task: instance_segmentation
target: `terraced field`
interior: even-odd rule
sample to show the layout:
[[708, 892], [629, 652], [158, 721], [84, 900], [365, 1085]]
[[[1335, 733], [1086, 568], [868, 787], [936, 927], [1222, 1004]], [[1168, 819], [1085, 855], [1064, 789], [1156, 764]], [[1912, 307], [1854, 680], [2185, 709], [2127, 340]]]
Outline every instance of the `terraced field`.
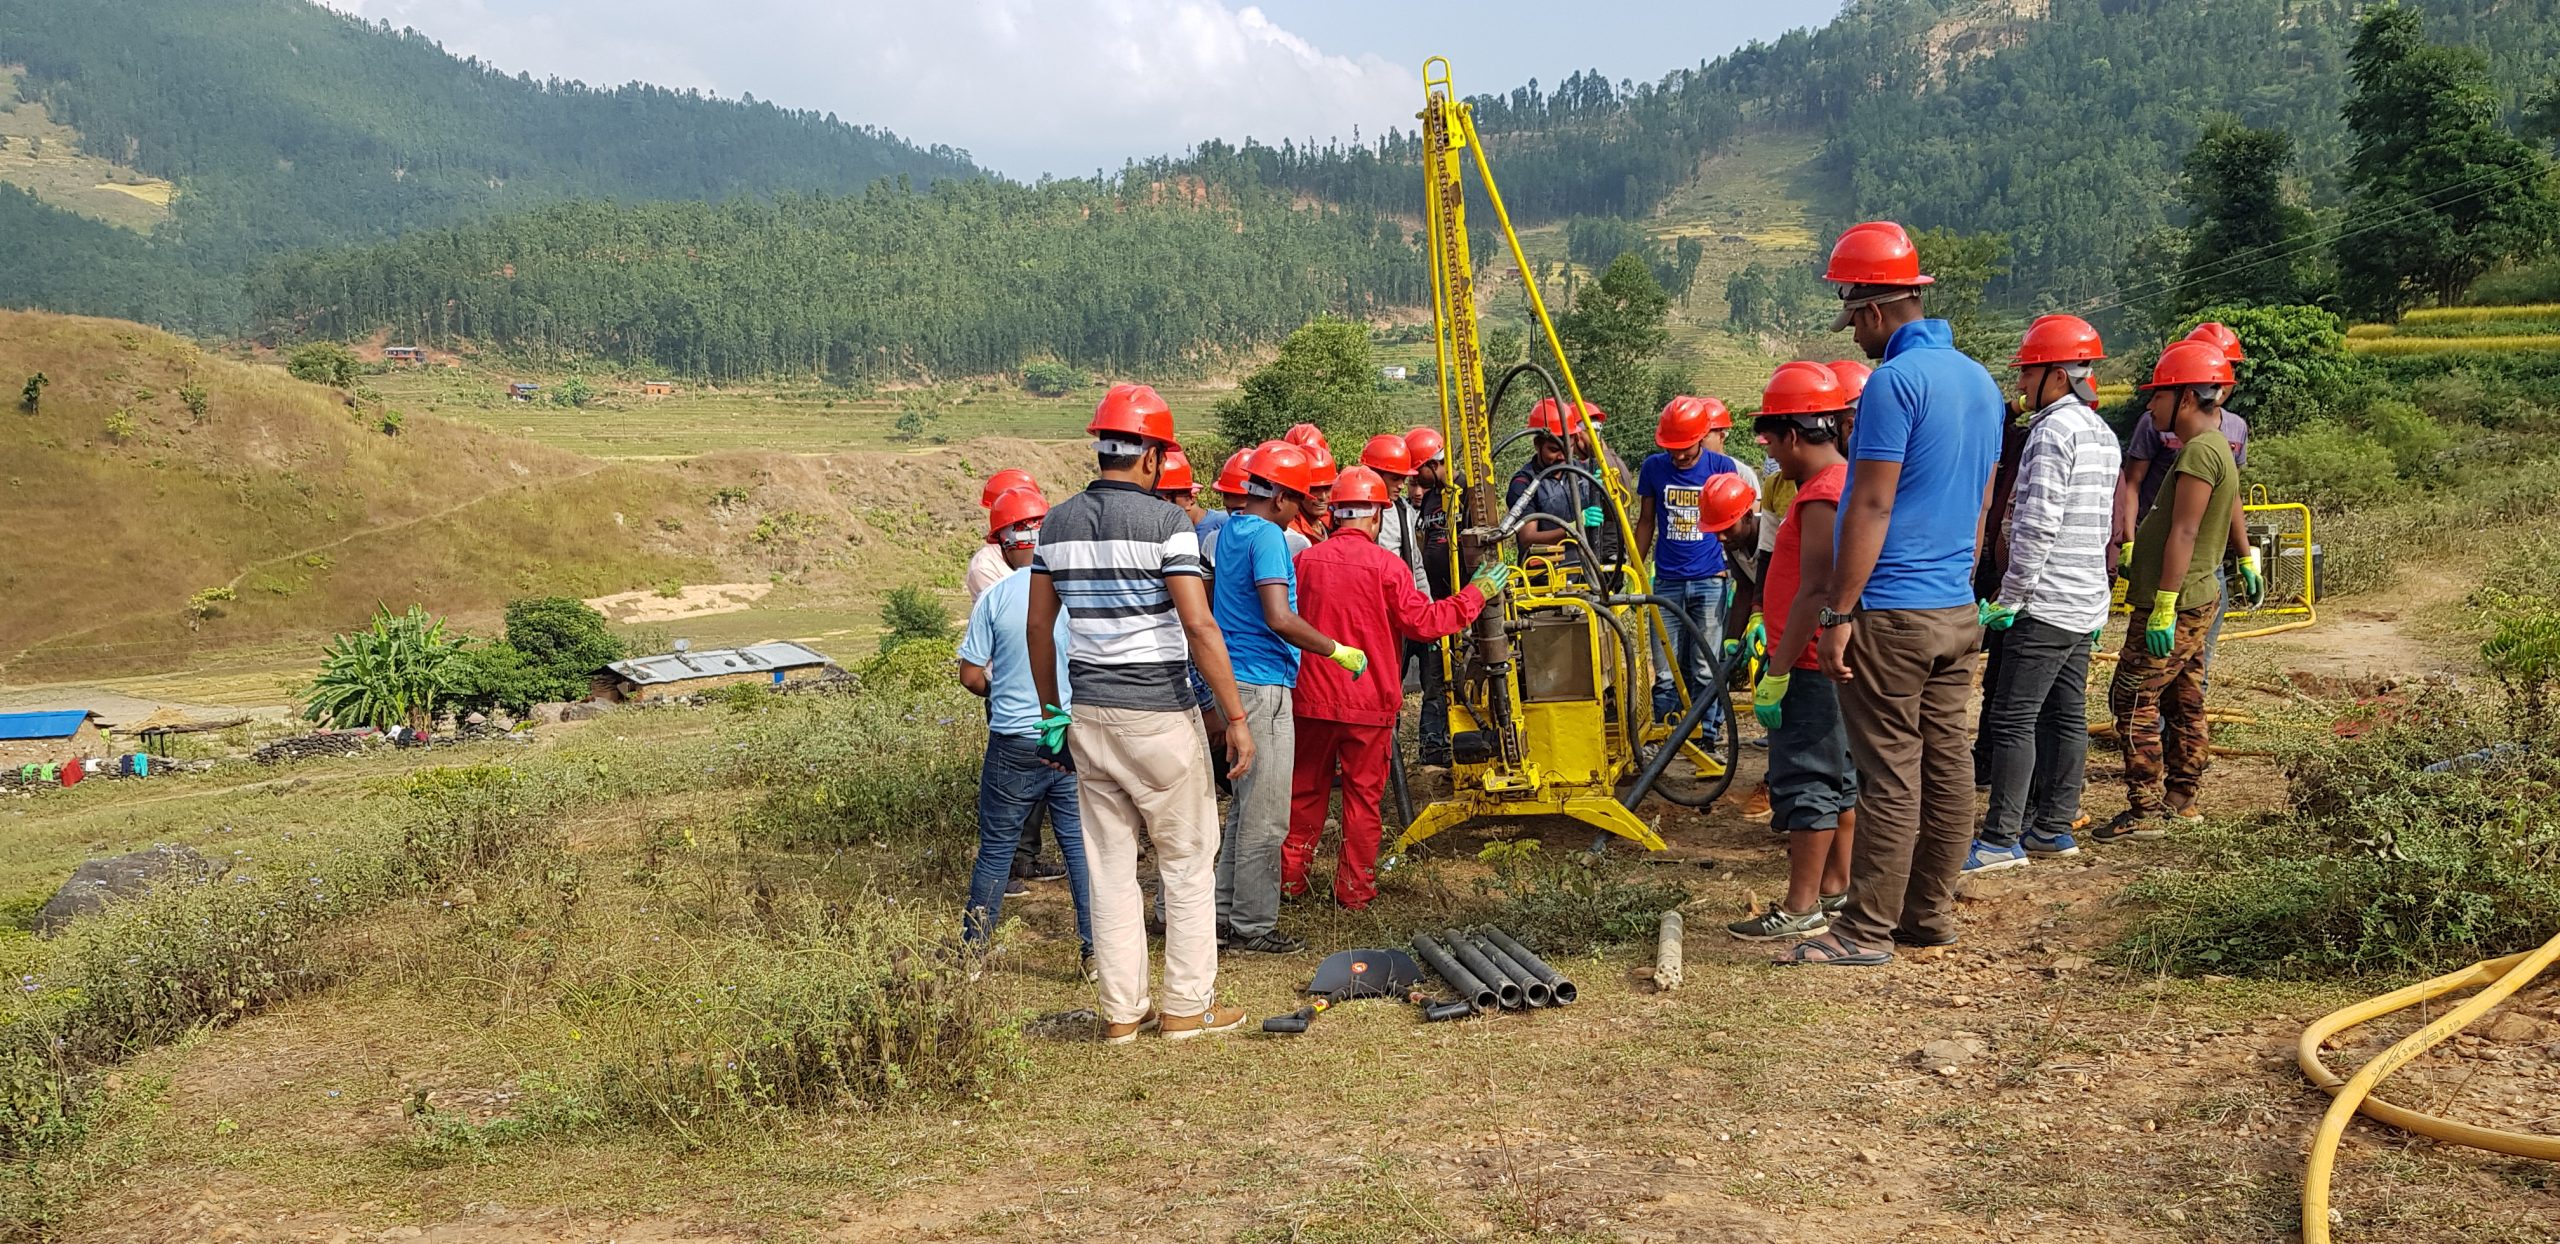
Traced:
[[119, 227], [146, 232], [167, 218], [175, 187], [170, 183], [82, 151], [80, 132], [55, 122], [42, 103], [18, 98], [21, 68], [0, 64], [0, 181], [21, 187], [51, 205]]
[[2410, 311], [2396, 324], [2359, 324], [2348, 331], [2348, 345], [2354, 352], [2383, 356], [2502, 355], [2524, 352], [2560, 351], [2560, 304], [2426, 308]]

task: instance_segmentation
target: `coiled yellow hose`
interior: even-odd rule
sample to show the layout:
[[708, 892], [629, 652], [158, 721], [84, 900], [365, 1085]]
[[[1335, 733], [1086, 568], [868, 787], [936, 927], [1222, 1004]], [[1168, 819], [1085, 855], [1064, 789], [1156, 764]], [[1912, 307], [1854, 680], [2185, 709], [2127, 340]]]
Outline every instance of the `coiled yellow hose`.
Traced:
[[[2560, 958], [2560, 936], [2536, 950], [2488, 961], [2340, 1009], [2305, 1029], [2297, 1046], [2297, 1064], [2311, 1081], [2334, 1096], [2311, 1147], [2302, 1197], [2302, 1244], [2329, 1244], [2330, 1186], [2338, 1144], [2351, 1117], [2360, 1111], [2385, 1124], [2442, 1141], [2518, 1156], [2560, 1162], [2560, 1138], [2479, 1127], [2412, 1110], [2371, 1096], [2376, 1086], [2400, 1067], [2456, 1033], [2526, 985]], [[2341, 1031], [2456, 991], [2475, 987], [2481, 991], [2459, 1006], [2383, 1051], [2347, 1080], [2336, 1075], [2318, 1057], [2322, 1043]]]

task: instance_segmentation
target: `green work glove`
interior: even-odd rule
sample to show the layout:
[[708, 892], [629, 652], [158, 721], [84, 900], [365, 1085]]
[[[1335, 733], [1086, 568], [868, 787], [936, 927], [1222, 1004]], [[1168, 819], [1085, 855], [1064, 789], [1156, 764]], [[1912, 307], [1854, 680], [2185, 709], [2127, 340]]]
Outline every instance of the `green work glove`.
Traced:
[[1061, 751], [1071, 719], [1068, 709], [1055, 705], [1043, 705], [1043, 714], [1038, 723], [1038, 727], [1044, 748], [1052, 752]]
[[1364, 673], [1369, 663], [1369, 658], [1364, 651], [1346, 644], [1338, 644], [1327, 658], [1349, 673], [1355, 681]]
[[1585, 528], [1597, 528], [1603, 526], [1606, 516], [1604, 509], [1599, 506], [1595, 505], [1586, 508], [1581, 514], [1582, 524]]
[[1781, 671], [1764, 675], [1755, 688], [1753, 699], [1753, 714], [1764, 728], [1774, 730], [1782, 725], [1782, 702], [1790, 686], [1791, 672]]
[[1977, 605], [1977, 624], [1993, 631], [2004, 631], [2010, 628], [2022, 611], [2022, 607], [2012, 607], [1981, 599]]
[[2262, 556], [2260, 549], [2252, 548], [2240, 564], [2245, 599], [2253, 608], [2263, 602], [2265, 591]]
[[2088, 639], [2092, 652], [2096, 653], [2100, 647], [2106, 624], [2102, 623], [2089, 633]]
[[2133, 559], [2133, 543], [2129, 541], [2120, 545], [2117, 567], [2120, 573], [2128, 571]]
[[1765, 654], [1768, 643], [1764, 617], [1761, 612], [1755, 611], [1749, 617], [1743, 636], [1743, 645], [1754, 654]]
[[1512, 573], [1512, 567], [1498, 558], [1492, 558], [1485, 562], [1470, 580], [1471, 585], [1479, 589], [1480, 593], [1488, 599], [1500, 594], [1507, 585]]
[[2174, 647], [2179, 595], [2176, 591], [2155, 591], [2154, 603], [2146, 624], [2144, 634], [2147, 649], [2154, 657], [2165, 658], [2170, 655]]

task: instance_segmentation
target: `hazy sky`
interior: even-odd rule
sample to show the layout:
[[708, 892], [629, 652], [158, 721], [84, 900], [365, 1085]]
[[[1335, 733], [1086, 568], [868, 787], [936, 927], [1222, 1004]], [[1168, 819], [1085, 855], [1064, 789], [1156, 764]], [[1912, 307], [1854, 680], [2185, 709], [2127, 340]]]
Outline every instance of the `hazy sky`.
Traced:
[[1612, 78], [1650, 79], [1788, 29], [1828, 21], [1840, 0], [1588, 0], [1565, 4], [1504, 0], [1430, 6], [1381, 0], [1269, 0], [1257, 6], [1217, 0], [421, 0], [324, 0], [333, 7], [421, 30], [454, 51], [513, 69], [613, 85], [636, 79], [836, 113], [844, 121], [885, 126], [914, 141], [966, 147], [983, 164], [1015, 177], [1083, 175], [1130, 157], [1178, 151], [1203, 138], [1345, 138], [1409, 124], [1419, 105], [1418, 65], [1427, 55], [1449, 55], [1462, 93], [1507, 90], [1532, 77], [1549, 86], [1576, 68], [1598, 67]]

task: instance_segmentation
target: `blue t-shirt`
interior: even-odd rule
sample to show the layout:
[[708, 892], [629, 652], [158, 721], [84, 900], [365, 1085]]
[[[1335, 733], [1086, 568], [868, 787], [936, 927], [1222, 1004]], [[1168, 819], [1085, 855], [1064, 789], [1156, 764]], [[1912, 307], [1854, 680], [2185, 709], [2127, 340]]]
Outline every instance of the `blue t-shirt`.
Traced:
[[1740, 471], [1732, 457], [1706, 450], [1687, 470], [1677, 468], [1669, 452], [1659, 452], [1647, 457], [1640, 470], [1638, 496], [1652, 500], [1656, 509], [1655, 547], [1652, 551], [1656, 576], [1663, 580], [1695, 580], [1724, 574], [1727, 568], [1718, 533], [1699, 530], [1700, 500], [1704, 484], [1715, 475]]
[[1256, 514], [1233, 513], [1217, 534], [1217, 569], [1212, 586], [1213, 615], [1224, 637], [1235, 679], [1240, 683], [1295, 688], [1300, 652], [1273, 632], [1265, 621], [1259, 593], [1260, 584], [1279, 583], [1287, 589], [1290, 609], [1295, 609], [1295, 575], [1290, 549], [1283, 529]]
[[1844, 526], [1854, 504], [1861, 462], [1899, 462], [1901, 474], [1884, 543], [1859, 605], [1869, 610], [1938, 609], [1972, 604], [1976, 534], [1987, 487], [1998, 464], [2007, 407], [1998, 385], [1981, 365], [1953, 347], [1951, 328], [1945, 320], [1923, 319], [1897, 329], [1861, 397], [1849, 446], [1849, 474], [1838, 521]]
[[[1230, 516], [1229, 511], [1220, 510], [1207, 513], [1194, 527], [1200, 544], [1204, 563], [1208, 563], [1214, 576], [1214, 563], [1211, 551], [1216, 534], [1226, 523]], [[1188, 677], [1192, 690], [1195, 704], [1204, 711], [1215, 707], [1215, 696], [1194, 665], [1189, 671]]]
[[[956, 655], [962, 661], [988, 670], [990, 730], [996, 734], [1035, 739], [1039, 733], [1040, 706], [1030, 669], [1026, 638], [1030, 573], [1027, 567], [1014, 570], [983, 593], [973, 605]], [[1063, 707], [1072, 707], [1067, 668], [1067, 618], [1062, 608], [1055, 628], [1057, 659], [1056, 685]]]

